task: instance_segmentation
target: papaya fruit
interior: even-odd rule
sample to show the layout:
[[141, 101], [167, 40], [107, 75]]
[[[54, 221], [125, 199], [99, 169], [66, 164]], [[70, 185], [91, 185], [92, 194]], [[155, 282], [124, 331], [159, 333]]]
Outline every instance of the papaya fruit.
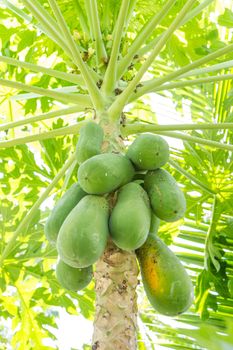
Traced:
[[68, 265], [60, 259], [56, 266], [56, 276], [58, 281], [61, 285], [65, 289], [73, 291], [77, 291], [82, 289], [86, 287], [91, 281], [93, 276], [93, 271], [92, 266], [90, 266], [83, 268], [75, 268]]
[[103, 154], [97, 155], [87, 160], [81, 164], [78, 170], [78, 176], [79, 182], [84, 191], [90, 194], [103, 194], [111, 192], [131, 181], [134, 175], [134, 170], [133, 166], [129, 160], [125, 156], [117, 154], [109, 153], [105, 153]]
[[152, 212], [154, 211], [151, 211], [151, 218], [150, 231], [148, 231], [152, 234], [156, 235], [158, 232], [160, 223], [160, 219]]
[[75, 183], [66, 191], [64, 195], [60, 198], [51, 212], [45, 224], [45, 234], [46, 238], [51, 242], [49, 243], [55, 244], [57, 239], [58, 233], [62, 224], [69, 213], [86, 194], [82, 189], [78, 183]]
[[96, 155], [101, 153], [101, 148], [103, 141], [104, 137], [104, 133], [102, 127], [98, 124], [92, 121], [88, 121], [85, 125], [81, 127], [80, 132], [79, 138], [77, 143], [76, 150], [75, 155], [76, 153], [76, 158], [79, 164], [83, 163], [86, 160]]
[[163, 169], [159, 169], [152, 171], [150, 171], [146, 174], [144, 182], [144, 187], [147, 192], [149, 196], [151, 205], [154, 212], [156, 216], [162, 220], [169, 222], [173, 222], [178, 220], [183, 217], [186, 209], [186, 202], [184, 194], [178, 186], [176, 181], [173, 176]]
[[109, 209], [107, 200], [103, 197], [92, 195], [87, 195], [77, 204], [64, 221], [60, 229], [57, 240], [57, 248], [60, 258], [67, 264], [73, 267], [83, 268], [94, 264], [102, 254], [106, 245], [108, 234], [108, 225]]
[[149, 203], [149, 199], [143, 188], [138, 184], [134, 182], [131, 182], [122, 187], [119, 191], [117, 196], [117, 200], [110, 216], [109, 225], [110, 234], [114, 243], [121, 249], [129, 251], [139, 248], [145, 241], [149, 232], [151, 219], [151, 211]]
[[169, 146], [165, 139], [157, 135], [146, 133], [138, 136], [128, 148], [126, 156], [130, 159], [137, 169], [144, 170], [154, 170], [159, 168], [166, 164], [169, 158]]
[[193, 299], [193, 288], [191, 280], [185, 269], [178, 258], [176, 256], [160, 239], [152, 234], [149, 234], [145, 244], [136, 251], [137, 257], [139, 262], [143, 285], [148, 299], [155, 310], [164, 315], [173, 316], [183, 313], [191, 306]]

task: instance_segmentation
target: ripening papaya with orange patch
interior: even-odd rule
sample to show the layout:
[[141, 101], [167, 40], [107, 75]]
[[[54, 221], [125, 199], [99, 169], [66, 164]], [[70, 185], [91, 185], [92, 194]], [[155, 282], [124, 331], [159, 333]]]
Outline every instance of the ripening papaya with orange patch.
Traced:
[[151, 234], [150, 233], [147, 239], [143, 246], [139, 248], [136, 252], [139, 262], [143, 285], [147, 296], [152, 306], [160, 313], [169, 316], [174, 316], [182, 313], [189, 308], [193, 300], [193, 288], [191, 280], [181, 262], [171, 250], [157, 237]]

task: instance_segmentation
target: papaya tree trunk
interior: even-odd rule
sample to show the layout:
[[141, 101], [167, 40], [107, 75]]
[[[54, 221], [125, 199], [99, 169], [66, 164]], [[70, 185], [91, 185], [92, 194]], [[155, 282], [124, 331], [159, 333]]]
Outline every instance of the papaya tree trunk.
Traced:
[[118, 248], [109, 240], [107, 247], [103, 255], [96, 264], [95, 278], [96, 302], [96, 312], [94, 322], [94, 329], [92, 350], [137, 350], [137, 302], [136, 289], [138, 282], [138, 266], [136, 260], [135, 254], [124, 251]]

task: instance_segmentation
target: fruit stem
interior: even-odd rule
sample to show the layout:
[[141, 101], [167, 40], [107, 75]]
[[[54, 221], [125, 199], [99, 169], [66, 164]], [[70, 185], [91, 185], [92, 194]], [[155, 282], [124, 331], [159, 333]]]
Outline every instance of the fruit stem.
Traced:
[[104, 138], [104, 142], [102, 148], [102, 152], [107, 152], [122, 153], [125, 148], [125, 146], [123, 142], [123, 138], [121, 136], [120, 128], [120, 124], [118, 120], [115, 121], [111, 120], [107, 111], [104, 112], [96, 116], [99, 121], [99, 123], [103, 129], [105, 137]]

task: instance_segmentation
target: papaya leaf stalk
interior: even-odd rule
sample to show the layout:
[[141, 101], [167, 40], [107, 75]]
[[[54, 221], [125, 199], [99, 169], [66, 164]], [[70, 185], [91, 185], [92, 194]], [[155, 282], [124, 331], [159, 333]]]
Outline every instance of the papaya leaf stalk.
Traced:
[[136, 75], [124, 91], [113, 103], [109, 109], [109, 113], [113, 120], [119, 119], [119, 116], [125, 106], [133, 93], [137, 85], [140, 81], [152, 63], [158, 55], [164, 46], [168, 39], [180, 25], [182, 20], [188, 12], [191, 7], [194, 4], [195, 0], [188, 0], [180, 12], [175, 19], [171, 24], [168, 29], [164, 32], [162, 36], [155, 46], [150, 55], [146, 60], [139, 70]]
[[80, 5], [79, 0], [75, 0], [75, 4], [77, 8], [78, 11], [79, 21], [82, 28], [82, 32], [85, 33], [86, 39], [89, 39], [90, 35], [90, 33], [86, 17], [83, 11], [81, 6]]
[[111, 94], [116, 86], [117, 75], [117, 62], [119, 53], [120, 45], [123, 33], [126, 18], [128, 10], [130, 0], [123, 0], [121, 6], [119, 15], [117, 19], [116, 25], [114, 29], [113, 45], [112, 48], [110, 58], [104, 78], [104, 83], [103, 81], [102, 89], [103, 93], [107, 96]]
[[127, 135], [140, 133], [144, 132], [169, 131], [193, 130], [221, 130], [229, 129], [229, 130], [233, 129], [233, 123], [203, 123], [197, 124], [195, 123], [191, 124], [187, 123], [181, 124], [149, 124], [136, 123], [132, 124], [125, 124], [121, 129], [123, 136], [127, 136]]
[[[166, 136], [179, 139], [182, 140], [186, 140], [195, 143], [201, 144], [215, 148], [223, 149], [232, 151], [233, 149], [233, 145], [205, 139], [199, 137], [193, 136], [183, 133], [172, 131], [155, 131], [153, 125], [151, 128], [150, 125], [146, 125], [146, 129], [143, 125], [143, 131], [147, 130], [147, 132], [153, 132], [157, 134]], [[139, 133], [140, 128], [139, 127], [137, 133]], [[128, 135], [132, 133], [128, 132], [127, 132]], [[132, 134], [135, 134], [135, 129], [134, 131]]]
[[78, 106], [74, 106], [67, 108], [58, 110], [35, 116], [18, 120], [3, 124], [0, 124], [0, 131], [2, 131], [18, 127], [23, 125], [32, 124], [36, 122], [38, 122], [49, 119], [67, 115], [72, 114], [78, 112], [82, 112], [83, 110], [84, 109]]
[[[84, 85], [84, 83], [83, 79], [80, 75], [67, 73], [49, 68], [26, 62], [15, 59], [9, 57], [3, 56], [0, 55], [0, 62], [4, 62], [4, 63], [19, 67], [20, 67], [31, 70], [31, 71], [41, 73], [60, 79], [79, 85]], [[97, 75], [96, 81], [98, 80], [98, 76]]]
[[[197, 84], [209, 83], [218, 81], [231, 80], [233, 79], [233, 74], [221, 74], [219, 75], [206, 77], [194, 79], [179, 81], [165, 84], [161, 85], [158, 86], [157, 83], [152, 83], [152, 82], [147, 84], [143, 87], [138, 89], [134, 96], [131, 97], [131, 102], [137, 99], [145, 94], [152, 92], [167, 90], [170, 90], [176, 88], [185, 88], [186, 86], [199, 85]], [[156, 85], [156, 87], [153, 86]]]
[[79, 48], [75, 42], [71, 34], [67, 24], [55, 0], [49, 0], [50, 5], [59, 24], [63, 35], [68, 45], [73, 57], [73, 61], [79, 69], [82, 75], [91, 98], [92, 102], [96, 109], [101, 111], [103, 108], [103, 97], [100, 92], [93, 78], [92, 71], [83, 60], [80, 53]]
[[[25, 20], [26, 21], [30, 23], [32, 22], [32, 17], [31, 17], [23, 11], [11, 3], [7, 0], [2, 0], [2, 1], [7, 8], [8, 8], [18, 16]], [[41, 29], [39, 25], [34, 25], [39, 29]]]
[[94, 35], [94, 31], [92, 17], [92, 11], [91, 0], [87, 0], [84, 2], [87, 15], [90, 31], [90, 36], [93, 41]]
[[132, 61], [133, 57], [137, 54], [140, 48], [155, 29], [157, 26], [167, 14], [171, 8], [174, 4], [174, 0], [168, 0], [159, 13], [156, 13], [143, 27], [140, 32], [136, 37], [129, 49], [127, 53], [119, 62], [117, 68], [117, 79], [121, 79], [120, 78], [124, 73]]
[[27, 136], [13, 139], [12, 140], [2, 141], [0, 143], [0, 148], [7, 148], [15, 146], [32, 142], [39, 141], [56, 137], [61, 136], [63, 136], [71, 134], [75, 134], [80, 130], [81, 126], [85, 124], [86, 122], [85, 120], [74, 125], [69, 126], [42, 133]]
[[[204, 0], [203, 2], [187, 13], [181, 22], [181, 25], [183, 25], [190, 20], [196, 16], [203, 11], [204, 8], [214, 1], [215, 0]], [[160, 38], [160, 36], [158, 37], [156, 37], [147, 44], [141, 48], [138, 52], [138, 56], [140, 57], [151, 51], [154, 47]]]
[[42, 30], [53, 40], [64, 50], [69, 57], [72, 57], [72, 53], [70, 49], [67, 45], [63, 38], [60, 34], [60, 30], [58, 25], [56, 21], [49, 14], [37, 0], [36, 0], [32, 2], [27, 0], [22, 0], [22, 1], [28, 10], [30, 11], [40, 24], [41, 27], [42, 25]]
[[91, 10], [93, 26], [93, 33], [95, 41], [96, 59], [97, 63], [97, 67], [101, 67], [106, 60], [107, 62], [107, 55], [101, 32], [99, 16], [98, 11], [97, 2], [96, 0], [92, 0], [91, 5]]
[[63, 93], [58, 91], [54, 91], [51, 89], [46, 89], [18, 82], [8, 80], [4, 79], [0, 79], [0, 85], [9, 87], [14, 89], [18, 89], [24, 91], [30, 92], [38, 94], [42, 96], [47, 96], [61, 101], [66, 104], [69, 103], [77, 104], [84, 108], [88, 108], [93, 106], [88, 95], [80, 94], [75, 94]]
[[[163, 77], [159, 78], [152, 79], [144, 83], [144, 86], [141, 91], [145, 91], [148, 87], [153, 85], [153, 88], [156, 88], [160, 86], [165, 83], [170, 82], [176, 78], [185, 76], [187, 75], [183, 75], [188, 72], [192, 73], [193, 69], [201, 66], [214, 60], [215, 59], [220, 57], [228, 53], [232, 52], [233, 48], [233, 44], [231, 44], [227, 46], [218, 50], [189, 64]], [[211, 65], [210, 67], [206, 67], [211, 70]]]

